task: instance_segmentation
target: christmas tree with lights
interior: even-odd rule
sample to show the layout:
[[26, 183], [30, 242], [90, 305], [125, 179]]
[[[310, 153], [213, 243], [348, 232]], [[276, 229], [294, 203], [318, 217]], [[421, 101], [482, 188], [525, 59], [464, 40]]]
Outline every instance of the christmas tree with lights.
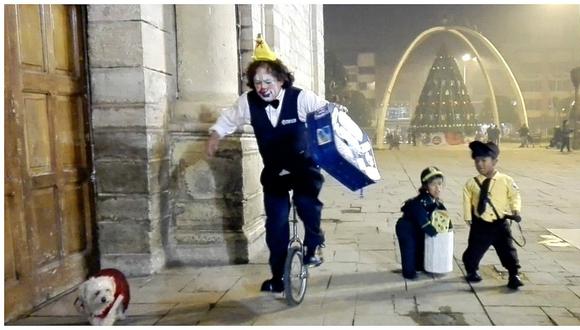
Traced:
[[432, 134], [441, 133], [449, 144], [463, 143], [464, 136], [474, 134], [477, 125], [475, 112], [457, 64], [454, 57], [448, 54], [444, 44], [438, 52], [421, 93], [418, 104], [412, 118], [411, 126], [417, 134], [424, 133]]

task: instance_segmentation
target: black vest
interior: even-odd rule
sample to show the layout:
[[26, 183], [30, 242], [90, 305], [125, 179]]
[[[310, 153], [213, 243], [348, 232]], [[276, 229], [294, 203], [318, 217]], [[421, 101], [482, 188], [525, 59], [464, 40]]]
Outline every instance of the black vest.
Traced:
[[306, 125], [298, 119], [297, 102], [298, 96], [301, 90], [294, 87], [286, 88], [282, 104], [282, 108], [278, 120], [277, 126], [273, 127], [267, 115], [265, 108], [267, 105], [254, 90], [247, 94], [251, 117], [251, 121], [265, 168], [269, 170], [278, 172], [285, 169], [291, 172], [298, 169], [302, 169], [309, 164], [306, 159]]

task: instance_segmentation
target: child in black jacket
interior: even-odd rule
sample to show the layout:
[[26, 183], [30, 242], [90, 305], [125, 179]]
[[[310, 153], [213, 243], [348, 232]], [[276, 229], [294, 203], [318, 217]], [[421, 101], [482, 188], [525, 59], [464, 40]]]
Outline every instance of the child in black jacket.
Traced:
[[424, 270], [423, 264], [424, 260], [424, 234], [431, 236], [437, 235], [437, 230], [430, 222], [432, 214], [436, 210], [446, 210], [446, 209], [439, 197], [443, 189], [444, 175], [437, 167], [428, 167], [421, 172], [421, 187], [417, 196], [406, 201], [401, 209], [403, 216], [397, 221], [396, 228], [396, 232], [400, 247], [403, 278], [412, 279], [416, 278], [416, 271], [420, 271]]

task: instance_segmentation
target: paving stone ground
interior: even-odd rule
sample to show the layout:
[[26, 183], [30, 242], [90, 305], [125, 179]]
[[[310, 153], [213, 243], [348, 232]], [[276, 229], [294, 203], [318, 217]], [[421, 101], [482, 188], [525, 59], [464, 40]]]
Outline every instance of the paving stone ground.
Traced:
[[[476, 174], [467, 146], [417, 147], [402, 145], [400, 150], [375, 151], [383, 179], [364, 189], [362, 198], [359, 192], [350, 192], [328, 176], [321, 198], [325, 205], [323, 213], [323, 227], [326, 233], [325, 264], [311, 271], [307, 295], [301, 306], [289, 308], [283, 300], [257, 292], [261, 282], [268, 277], [267, 252], [249, 264], [212, 267], [183, 267], [166, 269], [152, 276], [130, 279], [132, 298], [127, 320], [119, 321], [118, 325], [576, 325], [580, 324], [580, 152], [565, 153], [540, 147], [521, 149], [514, 144], [503, 144], [498, 169], [512, 176], [520, 187], [523, 201], [523, 229], [528, 244], [518, 249], [525, 286], [515, 293], [506, 288], [507, 275], [494, 251], [490, 249], [481, 262], [482, 282], [470, 285], [463, 280], [464, 273], [461, 256], [466, 246], [468, 230], [461, 217], [461, 189], [466, 180]], [[436, 165], [446, 173], [445, 204], [452, 214], [455, 228], [454, 270], [446, 275], [420, 274], [417, 280], [407, 281], [400, 275], [400, 257], [394, 228], [402, 202], [417, 192], [420, 170], [430, 165]], [[73, 310], [74, 291], [48, 303], [28, 316], [10, 323], [24, 325], [89, 324]]]

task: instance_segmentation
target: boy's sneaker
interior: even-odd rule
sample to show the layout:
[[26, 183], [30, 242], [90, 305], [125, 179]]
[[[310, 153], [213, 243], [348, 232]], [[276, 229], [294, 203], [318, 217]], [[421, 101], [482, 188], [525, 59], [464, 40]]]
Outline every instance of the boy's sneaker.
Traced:
[[508, 282], [507, 287], [514, 290], [517, 290], [519, 287], [524, 285], [518, 275], [510, 275], [509, 278]]
[[465, 279], [469, 282], [474, 282], [472, 283], [480, 282], [482, 279], [480, 275], [479, 275], [477, 271], [471, 273], [468, 273], [465, 277]]
[[281, 293], [284, 291], [284, 284], [282, 280], [283, 279], [271, 279], [264, 281], [261, 287], [260, 291], [264, 292]]
[[304, 264], [308, 266], [309, 267], [317, 267], [321, 265], [324, 261], [323, 255], [322, 252], [322, 248], [325, 247], [324, 244], [321, 244], [312, 249], [311, 249], [307, 247], [307, 251], [303, 259]]

